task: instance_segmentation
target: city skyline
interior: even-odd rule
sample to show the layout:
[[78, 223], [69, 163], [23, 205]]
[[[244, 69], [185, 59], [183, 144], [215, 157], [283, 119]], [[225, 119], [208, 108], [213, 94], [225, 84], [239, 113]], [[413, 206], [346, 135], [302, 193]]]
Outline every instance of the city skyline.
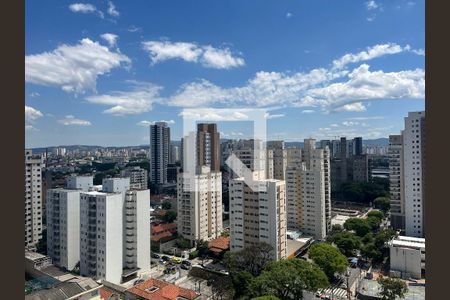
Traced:
[[[399, 0], [325, 4], [321, 1], [258, 3], [258, 8], [251, 2], [244, 3], [233, 1], [212, 6], [205, 2], [206, 14], [183, 2], [171, 1], [160, 3], [135, 2], [132, 7], [123, 1], [91, 1], [78, 6], [74, 1], [47, 1], [43, 3], [26, 2], [25, 112], [26, 148], [81, 144], [105, 146], [146, 145], [149, 141], [148, 129], [151, 122], [168, 121], [174, 141], [182, 138], [183, 108], [261, 107], [269, 109], [267, 139], [302, 140], [311, 136], [317, 140], [339, 136], [373, 138], [387, 137], [400, 131], [407, 111], [424, 111], [424, 2]], [[241, 119], [237, 122], [217, 122], [222, 138], [250, 138], [252, 133], [250, 122]], [[179, 9], [171, 9], [169, 4], [177, 4]]]

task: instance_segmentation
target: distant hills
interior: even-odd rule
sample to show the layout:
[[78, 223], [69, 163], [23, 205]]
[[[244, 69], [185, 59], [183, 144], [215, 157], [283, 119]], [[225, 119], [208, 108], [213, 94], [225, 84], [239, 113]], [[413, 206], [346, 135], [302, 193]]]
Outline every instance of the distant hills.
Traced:
[[[76, 149], [83, 151], [92, 151], [98, 149], [132, 148], [135, 149], [148, 149], [149, 145], [125, 146], [108, 146], [108, 147], [93, 145], [62, 145], [60, 146], [50, 146], [46, 148], [42, 147], [38, 148], [32, 148], [33, 152], [38, 154], [39, 153], [44, 153], [47, 148], [49, 152], [54, 148], [62, 147], [69, 151]], [[363, 146], [371, 146], [375, 145], [382, 146], [389, 146], [389, 138], [379, 138], [377, 139], [371, 139], [363, 140]], [[286, 147], [303, 147], [303, 142], [285, 142]], [[172, 144], [179, 146], [182, 144], [179, 140], [177, 141], [171, 141]], [[228, 140], [226, 139], [221, 139], [221, 142]]]

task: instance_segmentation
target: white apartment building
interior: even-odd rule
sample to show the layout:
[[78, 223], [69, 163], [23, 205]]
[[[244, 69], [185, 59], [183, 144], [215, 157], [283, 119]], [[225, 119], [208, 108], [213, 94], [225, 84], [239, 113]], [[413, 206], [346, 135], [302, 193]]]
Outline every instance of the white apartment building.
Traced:
[[287, 218], [288, 228], [299, 230], [307, 234], [312, 236], [316, 239], [322, 239], [326, 237], [327, 231], [326, 199], [325, 178], [324, 151], [321, 149], [315, 149], [308, 154], [310, 155], [308, 163], [304, 162], [299, 166], [289, 166], [287, 171], [286, 186], [286, 190], [287, 208], [288, 214]]
[[83, 275], [105, 280], [118, 284], [129, 279], [150, 268], [150, 220], [148, 214], [150, 210], [150, 190], [130, 190], [129, 178], [109, 178], [103, 180], [103, 191], [81, 192], [80, 197], [80, 273]]
[[41, 155], [33, 155], [31, 150], [25, 150], [25, 230], [24, 235], [26, 247], [35, 245], [42, 237], [43, 224], [42, 219], [43, 215], [42, 206], [42, 180], [41, 176], [43, 163]]
[[425, 231], [424, 209], [425, 203], [425, 111], [420, 112], [410, 112], [405, 119], [405, 128], [402, 134], [403, 136], [404, 189], [405, 197], [405, 230], [407, 236], [420, 237], [425, 237]]
[[239, 178], [230, 180], [229, 190], [230, 200], [230, 223], [231, 251], [238, 251], [260, 242], [264, 242], [272, 246], [274, 250], [274, 255], [273, 259], [277, 260], [287, 258], [286, 212], [285, 181], [270, 179], [255, 180], [255, 183], [265, 187], [265, 191], [254, 191], [245, 183], [243, 178]]
[[135, 190], [147, 189], [148, 183], [148, 177], [147, 172], [146, 170], [139, 167], [140, 166], [136, 166], [134, 167], [130, 167], [125, 169], [121, 171], [121, 176], [124, 177], [129, 177], [130, 179], [130, 189]]
[[209, 167], [201, 167], [198, 174], [179, 173], [177, 183], [177, 211], [178, 233], [190, 241], [193, 246], [197, 240], [210, 240], [219, 237], [223, 229], [222, 218], [222, 176], [221, 172], [210, 172]]
[[47, 254], [51, 257], [54, 264], [72, 271], [80, 260], [80, 190], [58, 189], [51, 189], [47, 191], [46, 205], [47, 221]]
[[67, 178], [67, 188], [73, 190], [89, 191], [89, 190], [93, 188], [93, 177], [92, 175], [84, 176], [76, 175], [78, 176], [71, 176]]
[[108, 193], [91, 191], [93, 192], [82, 192], [80, 195], [80, 275], [99, 279], [103, 279], [118, 284], [122, 282], [123, 258], [123, 214], [124, 198], [121, 193]]
[[287, 166], [287, 152], [284, 146], [284, 141], [271, 141], [267, 142], [267, 149], [272, 150], [273, 152], [273, 177], [274, 179], [283, 180], [285, 179], [286, 170]]

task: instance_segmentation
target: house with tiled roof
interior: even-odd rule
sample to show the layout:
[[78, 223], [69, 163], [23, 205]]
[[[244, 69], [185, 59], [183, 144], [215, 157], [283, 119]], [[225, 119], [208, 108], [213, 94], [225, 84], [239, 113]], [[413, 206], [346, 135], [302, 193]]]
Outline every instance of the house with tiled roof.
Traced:
[[141, 300], [145, 299], [158, 300], [190, 300], [199, 299], [200, 294], [192, 290], [179, 287], [173, 284], [160, 280], [151, 278], [128, 289], [124, 293], [127, 300]]
[[151, 228], [151, 240], [155, 242], [159, 242], [162, 239], [167, 240], [167, 238], [172, 237], [177, 231], [177, 224], [175, 223], [163, 223], [165, 224], [152, 225]]
[[218, 256], [222, 255], [222, 254], [230, 249], [230, 237], [221, 236], [217, 238], [209, 241], [208, 243], [208, 247], [209, 251]]

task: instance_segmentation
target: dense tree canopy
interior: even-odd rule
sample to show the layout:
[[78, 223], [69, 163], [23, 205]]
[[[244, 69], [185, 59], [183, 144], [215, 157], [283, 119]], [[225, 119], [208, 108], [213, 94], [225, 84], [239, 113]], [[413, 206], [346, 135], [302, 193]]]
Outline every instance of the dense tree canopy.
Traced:
[[371, 231], [372, 227], [370, 225], [367, 221], [367, 220], [359, 218], [350, 218], [346, 220], [344, 224], [344, 228], [347, 230], [354, 231], [359, 237], [363, 237], [364, 236]]
[[334, 278], [335, 273], [342, 273], [345, 271], [348, 264], [347, 259], [337, 248], [329, 244], [325, 243], [320, 243], [312, 246], [309, 250], [308, 254], [311, 259], [322, 269], [330, 280]]
[[387, 197], [377, 197], [374, 201], [374, 207], [381, 210], [382, 212], [386, 214], [390, 209], [390, 199]]
[[356, 254], [356, 250], [360, 249], [361, 245], [361, 241], [359, 237], [354, 235], [350, 232], [339, 232], [341, 233], [337, 233], [332, 236], [331, 240], [338, 248], [342, 253], [348, 257], [351, 256], [355, 256]]
[[293, 259], [291, 260], [283, 260], [271, 262], [260, 275], [251, 282], [249, 289], [254, 296], [259, 295], [274, 295], [281, 299], [303, 299], [303, 290], [306, 290], [314, 292], [329, 285], [327, 277], [323, 271], [315, 265], [299, 259]]
[[397, 297], [404, 298], [404, 297], [408, 290], [406, 283], [403, 280], [395, 278], [386, 277], [381, 276], [377, 280], [381, 288], [381, 290], [380, 294], [384, 300], [395, 300]]
[[224, 262], [228, 269], [232, 273], [237, 273], [243, 271], [247, 271], [253, 276], [258, 276], [261, 272], [272, 259], [273, 251], [274, 251], [271, 245], [262, 242], [256, 245], [246, 247], [242, 250], [234, 252], [227, 252], [224, 258]]

